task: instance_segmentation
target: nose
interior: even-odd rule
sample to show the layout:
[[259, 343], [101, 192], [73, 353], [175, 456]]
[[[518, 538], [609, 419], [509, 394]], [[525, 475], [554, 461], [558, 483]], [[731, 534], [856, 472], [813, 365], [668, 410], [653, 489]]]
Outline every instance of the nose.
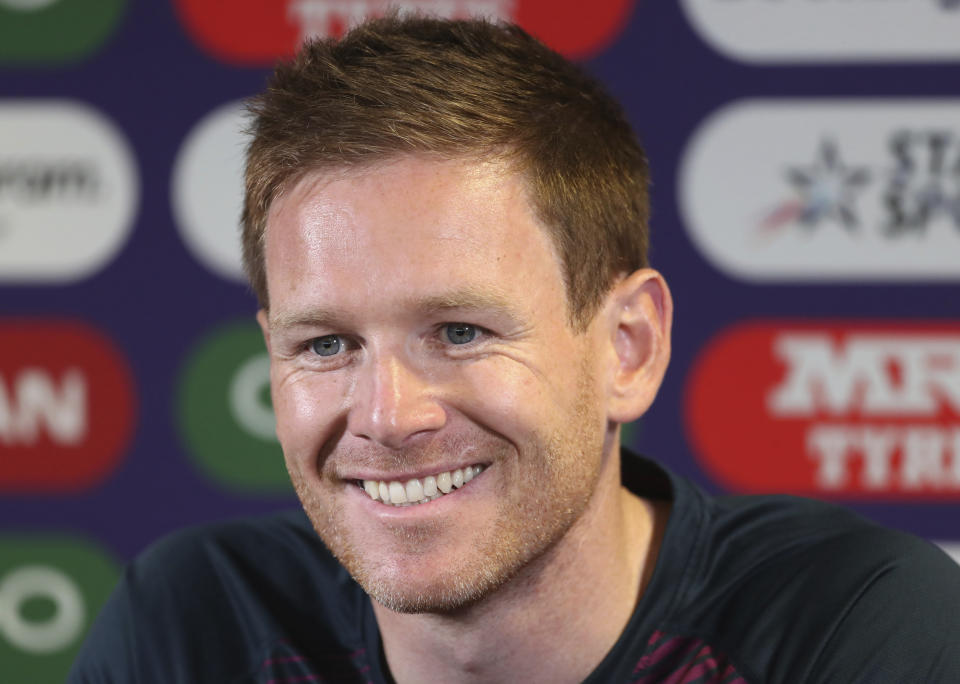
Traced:
[[347, 428], [354, 435], [372, 440], [391, 448], [400, 448], [416, 435], [441, 429], [446, 421], [446, 412], [435, 396], [435, 387], [423, 374], [394, 354], [380, 359], [369, 359], [358, 372]]

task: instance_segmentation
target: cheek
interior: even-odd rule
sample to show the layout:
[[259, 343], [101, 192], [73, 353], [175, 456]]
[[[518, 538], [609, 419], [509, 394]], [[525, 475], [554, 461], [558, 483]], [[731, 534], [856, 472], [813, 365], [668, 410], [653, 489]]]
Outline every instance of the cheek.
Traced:
[[288, 460], [301, 460], [315, 454], [334, 431], [340, 412], [342, 390], [333, 383], [316, 375], [305, 375], [301, 377], [287, 376], [273, 385], [273, 398], [278, 437]]
[[546, 384], [537, 373], [526, 366], [507, 359], [491, 359], [488, 363], [476, 364], [463, 374], [457, 393], [457, 401], [462, 411], [487, 427], [513, 441], [522, 441], [533, 432], [540, 433], [551, 428], [562, 412], [559, 393], [555, 387]]
[[551, 440], [572, 430], [585, 430], [592, 434], [602, 435], [606, 427], [605, 413], [602, 406], [598, 370], [589, 349], [571, 345], [566, 348], [554, 347], [555, 353], [540, 355], [539, 363], [521, 362], [511, 358], [496, 357], [474, 365], [463, 376], [465, 390], [459, 394], [463, 411], [515, 443], [530, 440]]

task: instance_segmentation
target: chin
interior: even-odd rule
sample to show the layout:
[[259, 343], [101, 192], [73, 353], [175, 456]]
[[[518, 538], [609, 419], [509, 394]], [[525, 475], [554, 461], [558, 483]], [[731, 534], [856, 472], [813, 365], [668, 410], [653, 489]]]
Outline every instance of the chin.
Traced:
[[401, 575], [387, 579], [382, 577], [369, 577], [358, 580], [363, 588], [372, 599], [389, 610], [400, 613], [416, 613], [449, 614], [463, 610], [479, 602], [497, 588], [498, 584], [494, 580], [479, 585], [475, 582], [464, 582], [454, 573], [448, 577], [428, 580]]
[[[491, 552], [491, 544], [475, 537], [458, 544], [449, 544], [449, 529], [435, 529], [431, 526], [420, 526], [395, 531], [396, 539], [381, 539], [371, 545], [364, 545], [362, 540], [341, 534], [343, 528], [336, 525], [318, 525], [318, 520], [311, 515], [314, 525], [325, 544], [368, 595], [382, 606], [399, 613], [451, 613], [465, 609], [481, 601], [511, 579], [527, 561], [524, 554], [515, 554], [515, 546], [500, 552]], [[385, 550], [393, 544], [397, 544], [393, 552]], [[421, 549], [413, 553], [401, 549]]]
[[[357, 582], [372, 599], [389, 610], [400, 613], [454, 614], [477, 605], [538, 564], [564, 536], [579, 516], [583, 507], [566, 508], [567, 515], [547, 527], [531, 526], [525, 521], [536, 520], [537, 510], [520, 505], [500, 510], [485, 531], [473, 529], [473, 534], [457, 543], [450, 543], [450, 530], [415, 528], [401, 531], [402, 539], [382, 540], [378, 544], [362, 547], [329, 526], [316, 527], [325, 543]], [[391, 541], [398, 543], [393, 552], [385, 550]], [[404, 548], [422, 549], [417, 553], [403, 552]]]

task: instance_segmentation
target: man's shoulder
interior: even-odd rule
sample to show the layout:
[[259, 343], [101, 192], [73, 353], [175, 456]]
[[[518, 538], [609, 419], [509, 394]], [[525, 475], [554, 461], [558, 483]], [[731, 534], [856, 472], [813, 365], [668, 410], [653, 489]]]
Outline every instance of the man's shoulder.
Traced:
[[865, 590], [882, 579], [883, 584], [924, 579], [929, 581], [932, 575], [954, 586], [960, 581], [960, 568], [941, 550], [931, 543], [912, 535], [878, 525], [843, 507], [822, 501], [786, 496], [747, 496], [714, 498], [708, 512], [700, 550], [700, 581], [705, 587], [721, 583], [735, 596], [740, 586], [755, 599], [746, 604], [759, 611], [772, 605], [756, 602], [760, 592], [768, 592], [768, 598], [795, 596], [799, 602], [812, 595], [839, 601], [852, 597], [858, 587]]
[[310, 526], [309, 522], [301, 509], [291, 509], [275, 513], [208, 522], [179, 529], [160, 538], [138, 555], [133, 564], [139, 571], [146, 571], [159, 566], [164, 572], [201, 570], [225, 555], [238, 562], [250, 554], [262, 559], [269, 551], [280, 552], [283, 559], [291, 555], [329, 556]]
[[261, 516], [240, 518], [198, 525], [177, 531], [152, 544], [128, 566], [124, 579], [132, 597], [166, 613], [176, 611], [175, 619], [183, 619], [183, 612], [197, 613], [196, 618], [209, 619], [220, 611], [237, 611], [241, 607], [252, 615], [274, 617], [279, 610], [288, 611], [287, 620], [310, 604], [310, 619], [325, 614], [335, 617], [345, 609], [352, 610], [357, 602], [344, 605], [345, 598], [360, 594], [360, 590], [346, 571], [321, 542], [301, 509]]
[[[763, 673], [771, 681], [834, 681], [867, 681], [855, 667], [888, 669], [899, 658], [908, 664], [924, 653], [932, 659], [947, 635], [957, 636], [958, 622], [955, 608], [960, 600], [960, 569], [944, 552], [925, 540], [875, 524], [842, 507], [818, 501], [785, 496], [727, 497], [710, 500], [699, 553], [698, 572], [686, 589], [680, 623], [695, 625], [738, 661], [745, 674]], [[874, 681], [892, 681], [878, 675]]]
[[224, 578], [224, 573], [255, 574], [265, 580], [272, 578], [285, 581], [298, 574], [337, 573], [339, 566], [320, 541], [301, 510], [290, 511], [204, 523], [180, 529], [166, 535], [151, 544], [128, 565], [128, 572], [135, 580], [146, 579], [164, 584], [181, 582], [188, 578], [196, 582], [206, 577]]
[[[695, 613], [718, 606], [718, 602], [733, 601], [748, 613], [767, 611], [792, 597], [801, 599], [812, 594], [840, 598], [848, 596], [854, 587], [874, 584], [891, 585], [902, 582], [938, 580], [939, 585], [955, 591], [960, 579], [960, 567], [939, 548], [913, 535], [883, 527], [836, 503], [786, 495], [711, 496], [688, 480], [651, 461], [624, 452], [625, 483], [638, 495], [648, 495], [641, 487], [654, 492], [656, 498], [672, 499], [672, 508], [658, 567], [664, 579], [681, 586], [672, 607]], [[772, 604], [756, 599], [766, 590], [769, 594]]]
[[[301, 510], [201, 525], [174, 532], [151, 545], [127, 566], [119, 584], [99, 616], [76, 663], [73, 681], [245, 681], [245, 673], [273, 672], [272, 668], [305, 667], [306, 662], [346, 662], [362, 642], [368, 606], [360, 589], [322, 544]], [[110, 674], [99, 678], [98, 671]]]
[[931, 563], [953, 570], [956, 566], [943, 552], [932, 544], [913, 535], [879, 525], [842, 506], [818, 500], [781, 495], [724, 497], [713, 499], [709, 512], [710, 522], [707, 533], [708, 553], [717, 560], [738, 565], [738, 559], [756, 569], [771, 566], [780, 570], [803, 558], [808, 561], [794, 564], [791, 575], [818, 571], [822, 566], [811, 561], [823, 559], [833, 575], [845, 571], [858, 578], [862, 572], [884, 567], [911, 567], [916, 564]]
[[911, 572], [910, 568], [926, 564], [941, 568], [949, 574], [960, 570], [938, 547], [914, 536], [878, 525], [846, 507], [826, 501], [786, 495], [739, 495], [711, 496], [693, 483], [650, 461], [627, 454], [635, 493], [646, 495], [636, 484], [654, 488], [658, 497], [671, 499], [673, 504], [662, 553], [663, 564], [672, 577], [683, 576], [686, 582], [680, 593], [691, 600], [706, 586], [712, 587], [718, 583], [731, 593], [744, 583], [754, 588], [768, 576], [774, 585], [781, 585], [783, 577], [801, 578], [827, 573], [836, 579], [830, 586], [838, 586], [841, 579], [857, 581], [881, 568], [901, 568], [898, 573]]

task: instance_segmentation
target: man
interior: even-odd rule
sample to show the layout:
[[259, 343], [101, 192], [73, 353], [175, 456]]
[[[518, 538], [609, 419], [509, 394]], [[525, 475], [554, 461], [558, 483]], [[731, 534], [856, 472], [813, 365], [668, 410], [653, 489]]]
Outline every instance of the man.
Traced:
[[647, 169], [643, 154], [618, 106], [584, 73], [512, 26], [390, 17], [358, 27], [340, 41], [314, 42], [277, 70], [267, 91], [256, 100], [246, 179], [244, 255], [270, 357], [278, 436], [304, 511], [185, 532], [161, 543], [134, 562], [101, 616], [71, 676], [77, 682], [925, 682], [960, 681], [960, 572], [932, 545], [876, 527], [834, 506], [779, 497], [714, 500], [648, 461], [620, 452], [620, 426], [645, 414], [662, 380], [670, 353], [671, 296], [661, 276], [647, 267]]

